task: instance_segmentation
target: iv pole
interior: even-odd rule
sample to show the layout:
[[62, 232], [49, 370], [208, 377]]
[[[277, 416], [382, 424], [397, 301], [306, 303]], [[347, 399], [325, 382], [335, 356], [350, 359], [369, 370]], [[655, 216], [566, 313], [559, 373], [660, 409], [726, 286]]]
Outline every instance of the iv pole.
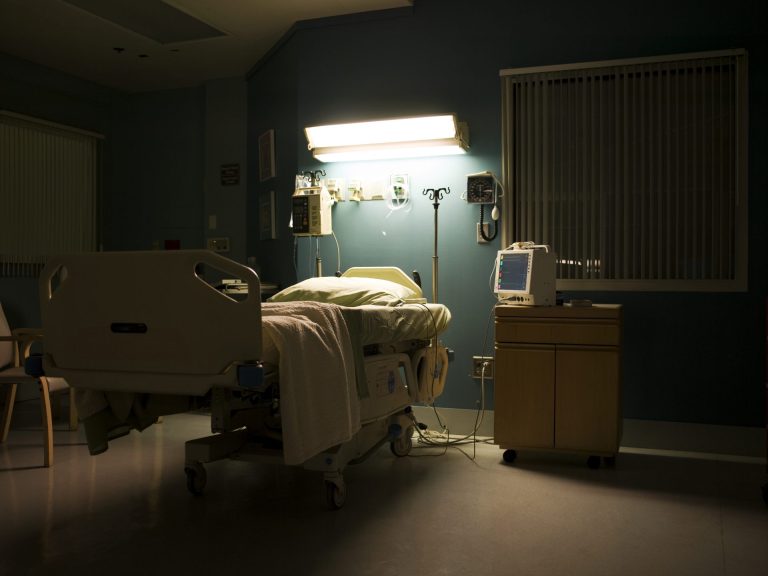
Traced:
[[[438, 211], [440, 203], [444, 196], [450, 193], [450, 188], [440, 188], [436, 189], [427, 189], [423, 190], [423, 195], [427, 195], [433, 203], [434, 213], [434, 246], [432, 262], [432, 299], [433, 303], [438, 303], [438, 268], [439, 264], [438, 249]], [[442, 370], [441, 365], [441, 361], [447, 363], [448, 359], [446, 349], [440, 345], [437, 333], [434, 336], [431, 340], [430, 347], [433, 352], [433, 362], [428, 369], [431, 374], [431, 380], [432, 384], [430, 392], [430, 399], [434, 400], [433, 395], [436, 382], [439, 380]]]
[[[320, 185], [320, 176], [325, 176], [326, 174], [325, 170], [320, 169], [315, 171], [305, 171], [301, 174], [310, 179], [310, 186], [315, 187]], [[319, 246], [319, 236], [314, 236], [316, 240], [315, 274], [315, 277], [322, 277], [322, 258], [320, 257]], [[312, 236], [310, 236], [310, 251], [311, 249], [311, 242]]]
[[450, 193], [450, 188], [445, 188], [433, 189], [432, 188], [423, 190], [423, 195], [428, 195], [429, 199], [433, 202], [434, 214], [434, 245], [432, 261], [432, 297], [433, 303], [438, 303], [438, 268], [439, 264], [438, 249], [438, 211], [440, 202], [443, 198], [443, 196]]

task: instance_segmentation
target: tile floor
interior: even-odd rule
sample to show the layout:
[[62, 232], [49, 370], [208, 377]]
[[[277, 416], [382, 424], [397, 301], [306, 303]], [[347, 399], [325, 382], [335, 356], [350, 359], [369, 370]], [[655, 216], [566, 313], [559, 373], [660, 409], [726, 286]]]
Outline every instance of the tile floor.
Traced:
[[56, 431], [55, 466], [42, 469], [41, 431], [36, 427], [16, 426], [0, 449], [0, 575], [98, 574], [116, 575], [190, 574], [341, 575], [622, 575], [765, 576], [768, 572], [768, 511], [759, 488], [768, 480], [763, 456], [726, 457], [657, 450], [646, 447], [623, 448], [615, 467], [590, 470], [575, 456], [521, 454], [513, 465], [504, 464], [497, 446], [482, 444], [447, 451], [415, 448], [409, 457], [396, 459], [385, 445], [364, 463], [345, 469], [348, 497], [345, 508], [330, 512], [323, 503], [321, 474], [269, 461], [223, 461], [207, 465], [208, 482], [202, 497], [189, 494], [183, 471], [184, 441], [208, 434], [209, 418], [199, 413], [166, 417], [162, 423], [113, 442], [108, 452], [91, 458], [80, 432]]

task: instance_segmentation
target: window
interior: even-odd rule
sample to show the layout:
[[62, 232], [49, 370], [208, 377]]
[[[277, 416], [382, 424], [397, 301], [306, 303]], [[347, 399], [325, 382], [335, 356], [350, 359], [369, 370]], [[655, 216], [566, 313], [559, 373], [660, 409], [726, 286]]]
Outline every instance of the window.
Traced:
[[747, 290], [746, 103], [746, 52], [731, 51], [502, 71], [503, 164], [505, 188], [503, 244], [529, 240], [548, 245], [558, 254], [558, 289], [569, 290]]
[[99, 187], [99, 153], [101, 136], [91, 133], [8, 112], [0, 112], [0, 266], [0, 276], [36, 276], [49, 257], [58, 253], [91, 251], [97, 249], [97, 206]]

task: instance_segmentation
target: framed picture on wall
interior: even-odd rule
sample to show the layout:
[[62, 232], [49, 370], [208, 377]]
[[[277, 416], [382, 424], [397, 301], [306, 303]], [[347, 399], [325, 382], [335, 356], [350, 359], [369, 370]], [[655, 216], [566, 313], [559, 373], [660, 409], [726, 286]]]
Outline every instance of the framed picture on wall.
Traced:
[[262, 192], [259, 201], [259, 228], [260, 232], [259, 236], [261, 240], [277, 239], [275, 208], [275, 193], [273, 189], [267, 192]]
[[260, 181], [264, 181], [276, 176], [274, 141], [274, 130], [270, 129], [259, 136], [259, 165]]

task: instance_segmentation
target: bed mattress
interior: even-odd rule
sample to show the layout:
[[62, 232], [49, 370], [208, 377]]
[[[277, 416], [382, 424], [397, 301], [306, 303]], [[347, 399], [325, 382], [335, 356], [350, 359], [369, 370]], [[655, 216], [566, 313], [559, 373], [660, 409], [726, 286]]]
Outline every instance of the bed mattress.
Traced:
[[[443, 304], [404, 304], [397, 306], [366, 305], [354, 307], [340, 306], [346, 318], [359, 324], [360, 336], [363, 344], [385, 343], [413, 339], [430, 339], [447, 329], [451, 317], [448, 308]], [[291, 307], [287, 303], [263, 303], [262, 308], [263, 317], [283, 314]], [[315, 306], [324, 304], [311, 303]]]
[[[353, 307], [339, 306], [348, 325], [353, 342], [363, 346], [374, 344], [385, 344], [410, 340], [429, 340], [442, 333], [447, 327], [451, 318], [450, 311], [443, 304], [404, 304], [397, 306], [364, 305]], [[262, 323], [267, 328], [277, 318], [297, 313], [296, 303], [263, 303], [262, 308]], [[261, 361], [277, 364], [278, 354], [268, 328], [263, 333]], [[337, 305], [312, 303], [300, 303], [312, 307]]]

